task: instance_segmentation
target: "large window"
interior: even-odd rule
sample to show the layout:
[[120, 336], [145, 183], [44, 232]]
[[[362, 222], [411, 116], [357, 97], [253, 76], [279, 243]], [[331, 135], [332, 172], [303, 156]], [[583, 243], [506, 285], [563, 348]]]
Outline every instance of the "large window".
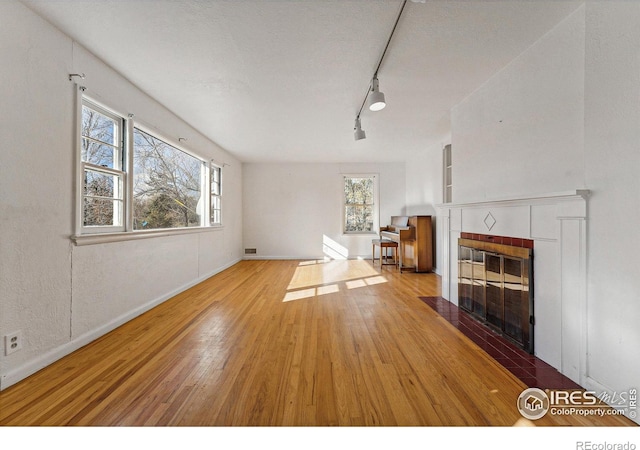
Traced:
[[197, 227], [213, 225], [220, 226], [222, 222], [222, 167], [208, 163], [149, 132], [138, 125], [134, 127], [132, 118], [127, 119], [83, 97], [81, 103], [81, 121], [77, 202], [78, 208], [77, 234], [89, 234]]
[[377, 175], [344, 175], [344, 195], [343, 199], [344, 207], [344, 221], [343, 226], [344, 233], [378, 233], [378, 227], [377, 180]]
[[200, 160], [135, 127], [133, 134], [133, 224], [135, 230], [146, 229], [171, 228], [201, 226], [202, 210], [202, 179], [205, 174], [205, 163]]

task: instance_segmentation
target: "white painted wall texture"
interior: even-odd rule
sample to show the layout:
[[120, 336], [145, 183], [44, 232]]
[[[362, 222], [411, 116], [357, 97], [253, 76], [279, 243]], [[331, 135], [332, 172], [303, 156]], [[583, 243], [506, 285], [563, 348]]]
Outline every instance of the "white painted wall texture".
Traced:
[[[70, 39], [18, 2], [0, 2], [0, 87], [2, 91], [0, 131], [0, 277], [0, 336], [22, 329], [23, 349], [8, 356], [0, 351], [0, 387], [4, 388], [184, 289], [241, 259], [242, 221], [242, 165], [226, 152], [205, 138]], [[94, 97], [123, 114], [134, 113], [135, 117], [165, 136], [187, 138], [185, 148], [206, 159], [212, 158], [224, 164], [223, 230], [75, 247], [72, 241], [74, 210], [74, 124], [75, 87], [68, 79], [69, 73], [86, 73], [83, 83]]]
[[[588, 188], [592, 193], [582, 207], [579, 199], [566, 205], [552, 201], [536, 200], [520, 202], [527, 207], [524, 216], [505, 204], [498, 207], [492, 204], [480, 214], [496, 208], [502, 215], [503, 230], [491, 230], [490, 234], [523, 230], [535, 239], [537, 314], [546, 320], [538, 329], [537, 339], [545, 360], [587, 388], [599, 391], [622, 392], [640, 385], [640, 361], [638, 355], [640, 308], [640, 281], [633, 257], [640, 249], [640, 237], [636, 231], [640, 216], [636, 198], [640, 188], [637, 172], [640, 162], [640, 27], [640, 4], [631, 2], [587, 2], [455, 108], [452, 112], [454, 203], [460, 206], [440, 209], [450, 222], [450, 235], [437, 237], [439, 242], [450, 241], [449, 257], [456, 258], [455, 240], [461, 231], [481, 232], [482, 224], [474, 222], [474, 213], [486, 201], [514, 196], [542, 197], [550, 193]], [[455, 273], [451, 273], [451, 291], [455, 294]]]
[[584, 11], [578, 11], [552, 30], [452, 110], [453, 175], [455, 180], [452, 199], [456, 203], [487, 200], [524, 194], [562, 191], [584, 187], [584, 169], [582, 165], [584, 142]]
[[403, 215], [405, 211], [405, 163], [348, 164], [316, 163], [306, 164], [292, 163], [274, 164], [248, 163], [243, 165], [244, 247], [257, 249], [256, 258], [320, 258], [328, 256], [323, 247], [325, 236], [346, 250], [346, 257], [371, 256], [371, 235], [343, 235], [342, 230], [342, 216], [343, 174], [378, 174], [380, 190], [380, 220], [382, 225], [389, 223], [391, 215]]
[[640, 343], [640, 278], [635, 256], [640, 250], [638, 195], [640, 191], [640, 147], [640, 14], [640, 2], [588, 2], [586, 10], [587, 37], [586, 41], [585, 100], [585, 174], [587, 187], [593, 191], [589, 202], [587, 307], [588, 313], [588, 380], [592, 385], [621, 390], [629, 386], [640, 387], [640, 360], [638, 347]]
[[442, 159], [443, 147], [451, 141], [451, 136], [445, 136], [440, 144], [425, 148], [422, 153], [414, 155], [406, 165], [406, 215], [432, 215], [434, 257], [433, 271], [442, 276], [442, 246], [436, 237], [441, 234], [442, 221], [438, 221], [435, 205], [442, 203], [443, 197], [442, 170], [443, 172]]

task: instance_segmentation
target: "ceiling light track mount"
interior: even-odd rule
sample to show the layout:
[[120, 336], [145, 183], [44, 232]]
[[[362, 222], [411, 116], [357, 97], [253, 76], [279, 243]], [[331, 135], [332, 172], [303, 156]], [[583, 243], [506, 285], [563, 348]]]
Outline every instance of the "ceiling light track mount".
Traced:
[[385, 96], [379, 89], [378, 73], [388, 49], [392, 38], [395, 32], [400, 19], [406, 6], [407, 0], [404, 0], [398, 14], [391, 32], [370, 83], [361, 106], [356, 116], [354, 128], [354, 136], [355, 140], [365, 139], [366, 135], [364, 131], [361, 127], [361, 121], [360, 117], [365, 104], [367, 103], [367, 98], [369, 101], [369, 109], [372, 111], [381, 111], [386, 105]]

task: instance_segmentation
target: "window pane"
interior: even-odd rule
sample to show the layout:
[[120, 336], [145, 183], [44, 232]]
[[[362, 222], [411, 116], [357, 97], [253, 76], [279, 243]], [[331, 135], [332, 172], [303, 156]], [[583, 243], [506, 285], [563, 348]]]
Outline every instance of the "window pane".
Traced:
[[136, 128], [134, 134], [133, 158], [134, 208], [134, 229], [175, 228], [179, 227], [200, 226], [201, 222], [197, 209], [201, 193], [201, 173], [202, 161]]
[[374, 177], [345, 177], [344, 182], [345, 221], [344, 232], [370, 232], [374, 231]]
[[221, 191], [220, 186], [221, 188], [220, 176], [221, 178], [221, 168], [213, 166], [211, 168], [211, 193], [216, 195], [220, 195]]
[[90, 170], [85, 170], [84, 187], [84, 196], [103, 197], [108, 197], [112, 198], [116, 197], [116, 188], [118, 180], [116, 176]]
[[212, 224], [221, 224], [221, 197], [213, 195], [211, 198], [211, 215], [210, 220]]
[[368, 232], [373, 231], [373, 206], [355, 205], [347, 205], [345, 208], [345, 232]]
[[120, 146], [116, 141], [118, 138], [118, 125], [116, 121], [86, 106], [83, 106], [82, 111], [82, 136], [91, 138], [104, 143], [117, 146]]
[[220, 171], [222, 170], [218, 167], [212, 167], [211, 173], [212, 179], [212, 184], [215, 183], [219, 183], [220, 179]]
[[82, 141], [82, 161], [105, 167], [119, 169], [119, 165], [114, 166], [114, 161], [118, 158], [119, 150], [112, 146], [102, 144], [83, 138]]
[[221, 211], [220, 209], [216, 209], [211, 211], [211, 223], [214, 224], [221, 224]]
[[118, 200], [105, 199], [99, 198], [84, 198], [84, 216], [83, 221], [85, 226], [114, 226], [121, 225], [115, 221], [115, 217], [121, 217], [122, 206], [122, 202]]
[[345, 204], [373, 204], [373, 178], [345, 178]]

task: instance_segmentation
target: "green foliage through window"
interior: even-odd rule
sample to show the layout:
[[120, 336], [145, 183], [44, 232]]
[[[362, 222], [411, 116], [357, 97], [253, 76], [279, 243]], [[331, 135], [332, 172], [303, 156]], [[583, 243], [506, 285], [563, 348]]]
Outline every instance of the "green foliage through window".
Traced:
[[76, 225], [79, 234], [89, 234], [222, 225], [222, 167], [197, 157], [133, 125], [133, 119], [127, 119], [83, 97], [81, 101], [80, 139], [78, 175], [77, 205], [79, 213]]
[[134, 163], [133, 177], [133, 200], [134, 229], [149, 229], [200, 226], [201, 175], [204, 162], [138, 129], [134, 129], [133, 159]]

